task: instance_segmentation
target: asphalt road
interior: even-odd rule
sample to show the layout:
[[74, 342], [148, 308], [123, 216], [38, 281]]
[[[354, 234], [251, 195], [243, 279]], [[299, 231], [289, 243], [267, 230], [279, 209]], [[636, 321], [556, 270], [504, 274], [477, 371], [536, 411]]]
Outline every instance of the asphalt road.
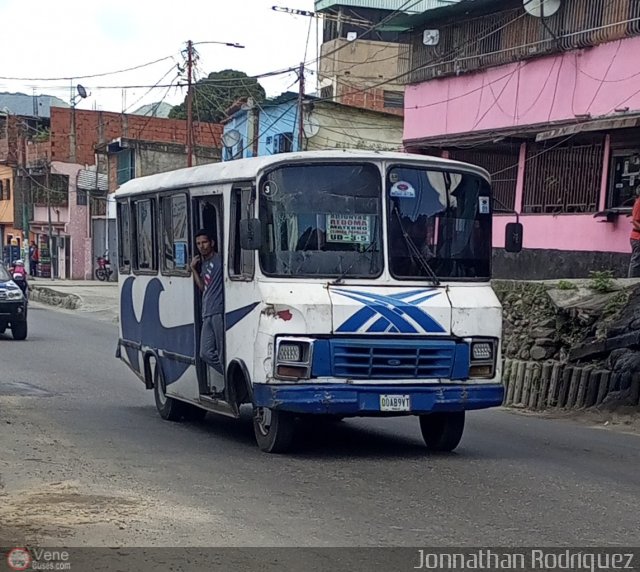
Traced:
[[22, 540], [52, 545], [191, 546], [376, 546], [637, 545], [640, 526], [640, 436], [595, 428], [568, 421], [544, 419], [498, 410], [469, 414], [464, 440], [455, 454], [440, 456], [425, 453], [416, 419], [354, 420], [306, 429], [293, 456], [277, 456], [261, 453], [255, 445], [249, 417], [238, 422], [208, 415], [200, 424], [175, 424], [159, 419], [151, 394], [114, 356], [117, 328], [112, 323], [34, 306], [30, 315], [30, 338], [25, 342], [12, 342], [10, 335], [0, 336], [0, 539], [13, 545]]

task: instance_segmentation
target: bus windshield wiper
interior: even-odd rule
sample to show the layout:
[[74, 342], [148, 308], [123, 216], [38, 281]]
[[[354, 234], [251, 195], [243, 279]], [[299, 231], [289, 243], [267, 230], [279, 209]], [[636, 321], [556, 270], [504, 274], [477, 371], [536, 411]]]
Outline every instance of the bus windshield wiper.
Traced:
[[367, 248], [359, 252], [357, 258], [356, 256], [350, 265], [349, 265], [347, 269], [340, 274], [340, 276], [330, 283], [336, 285], [341, 283], [347, 275], [352, 269], [357, 261], [360, 260], [360, 255], [366, 254], [367, 252], [371, 251], [376, 244], [376, 240], [373, 240], [367, 247]]
[[397, 207], [394, 207], [394, 211], [396, 215], [402, 234], [411, 256], [416, 258], [435, 286], [440, 286], [440, 281], [436, 274], [422, 254], [412, 239], [406, 231], [402, 223]]

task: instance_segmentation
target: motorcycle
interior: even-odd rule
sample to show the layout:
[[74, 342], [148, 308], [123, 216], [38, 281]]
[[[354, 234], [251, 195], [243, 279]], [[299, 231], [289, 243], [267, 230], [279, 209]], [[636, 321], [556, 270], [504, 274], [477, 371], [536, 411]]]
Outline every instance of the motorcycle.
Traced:
[[97, 261], [98, 267], [95, 271], [96, 278], [101, 281], [108, 281], [113, 273], [113, 270], [111, 269], [111, 265], [106, 253], [104, 256], [97, 257]]

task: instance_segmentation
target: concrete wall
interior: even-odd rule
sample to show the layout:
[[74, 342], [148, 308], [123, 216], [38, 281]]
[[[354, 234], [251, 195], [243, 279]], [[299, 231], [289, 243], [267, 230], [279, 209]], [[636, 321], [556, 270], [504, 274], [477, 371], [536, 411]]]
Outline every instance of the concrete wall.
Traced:
[[[403, 120], [399, 116], [371, 111], [355, 107], [320, 101], [316, 102], [310, 101], [306, 108], [309, 117], [321, 126], [316, 135], [308, 137], [306, 133], [304, 144], [307, 150], [338, 149], [343, 148], [394, 150], [402, 150], [402, 128]], [[259, 107], [258, 156], [267, 156], [276, 153], [275, 137], [284, 133], [292, 133], [292, 151], [299, 151], [298, 114], [297, 100], [273, 106]], [[244, 157], [252, 156], [248, 116], [250, 112], [244, 111], [235, 115], [225, 126], [225, 132], [236, 129], [241, 133], [245, 146]]]
[[435, 80], [407, 87], [405, 94], [405, 141], [452, 134], [548, 123], [548, 122], [572, 120], [578, 115], [590, 113], [593, 117], [614, 113], [615, 109], [627, 107], [631, 110], [640, 110], [640, 79], [637, 64], [640, 47], [640, 36], [596, 46], [592, 48], [523, 61], [470, 74]]
[[[396, 43], [359, 39], [351, 42], [341, 37], [322, 44], [319, 74], [320, 79], [336, 77], [344, 83], [352, 83], [373, 84], [397, 77], [399, 73], [398, 66], [402, 45]], [[388, 89], [396, 89], [402, 91], [403, 87], [396, 82], [391, 82], [384, 87]]]
[[402, 149], [402, 139], [403, 119], [397, 116], [369, 111], [348, 106], [332, 104], [327, 102], [316, 103], [310, 117], [317, 119], [320, 126], [318, 134], [308, 139], [307, 150], [336, 149], [344, 148], [398, 151]]
[[136, 174], [138, 177], [175, 170], [186, 166], [186, 155], [177, 155], [165, 152], [142, 149], [137, 151], [136, 156]]

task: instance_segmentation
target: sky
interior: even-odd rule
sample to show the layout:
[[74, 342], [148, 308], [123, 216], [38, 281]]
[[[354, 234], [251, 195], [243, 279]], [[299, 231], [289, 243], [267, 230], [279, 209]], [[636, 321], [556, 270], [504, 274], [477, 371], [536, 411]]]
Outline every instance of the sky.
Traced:
[[[111, 0], [105, 2], [70, 0], [55, 2], [48, 0], [0, 0], [0, 20], [4, 23], [0, 41], [0, 52], [3, 56], [0, 68], [0, 91], [55, 95], [69, 103], [73, 86], [80, 82], [90, 94], [87, 99], [77, 101], [77, 108], [130, 112], [145, 104], [163, 100], [173, 105], [184, 101], [184, 88], [149, 88], [155, 84], [170, 85], [178, 73], [176, 65], [184, 62], [183, 52], [189, 39], [195, 42], [230, 42], [245, 45], [244, 50], [213, 44], [198, 45], [198, 77], [223, 69], [237, 69], [251, 75], [298, 66], [306, 57], [310, 70], [306, 77], [308, 91], [313, 91], [315, 80], [313, 60], [317, 57], [317, 34], [322, 32], [317, 19], [272, 11], [273, 5], [313, 11], [313, 0], [181, 0], [170, 2], [163, 0]], [[277, 95], [288, 88], [297, 89], [295, 72], [261, 81], [268, 95]], [[94, 78], [44, 80], [46, 78], [75, 78], [130, 68], [169, 56], [174, 57], [134, 71]], [[13, 80], [2, 78], [25, 78]]]

